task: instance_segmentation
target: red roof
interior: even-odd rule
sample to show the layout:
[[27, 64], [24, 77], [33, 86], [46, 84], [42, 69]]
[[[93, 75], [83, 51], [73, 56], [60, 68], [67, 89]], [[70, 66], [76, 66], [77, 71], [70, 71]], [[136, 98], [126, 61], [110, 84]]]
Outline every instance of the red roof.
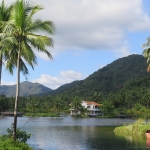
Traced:
[[95, 102], [91, 101], [84, 101], [88, 104], [86, 105], [90, 105], [101, 106], [103, 104], [99, 104]]

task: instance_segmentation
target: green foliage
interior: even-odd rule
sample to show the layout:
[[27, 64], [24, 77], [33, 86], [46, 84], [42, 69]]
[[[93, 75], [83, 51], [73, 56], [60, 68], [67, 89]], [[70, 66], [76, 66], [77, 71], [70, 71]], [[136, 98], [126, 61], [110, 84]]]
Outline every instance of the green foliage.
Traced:
[[139, 120], [135, 121], [135, 123], [131, 124], [118, 127], [115, 128], [114, 133], [117, 135], [125, 136], [130, 135], [136, 135], [137, 137], [139, 136], [143, 136], [141, 137], [145, 138], [145, 135], [146, 131], [150, 129], [150, 124], [143, 124], [143, 121], [145, 120], [141, 119], [137, 119]]
[[113, 105], [109, 103], [107, 103], [103, 104], [100, 108], [102, 111], [104, 116], [108, 116], [111, 117], [115, 114], [113, 114], [114, 106]]
[[[24, 143], [31, 137], [31, 134], [27, 134], [25, 131], [21, 131], [21, 130], [17, 128], [16, 133], [16, 139], [21, 142], [25, 142]], [[9, 128], [5, 131], [7, 131], [7, 134], [9, 138], [13, 137], [13, 126], [10, 127], [12, 128]]]
[[9, 108], [10, 103], [9, 102], [9, 98], [8, 98], [4, 95], [0, 95], [0, 111], [4, 111], [7, 110], [8, 106]]
[[75, 110], [82, 110], [81, 99], [79, 97], [75, 96], [74, 98], [73, 96], [73, 99], [71, 103], [71, 108], [73, 108]]
[[[62, 89], [60, 91], [59, 88], [55, 91], [55, 94], [66, 93], [64, 94], [70, 95], [70, 94], [81, 97], [84, 97], [84, 99], [92, 99], [96, 91], [97, 93], [101, 92], [101, 97], [98, 98], [103, 98], [103, 101], [107, 95], [111, 92], [115, 93], [121, 90], [124, 86], [124, 85], [132, 80], [145, 77], [146, 75], [147, 77], [146, 67], [147, 67], [146, 63], [146, 59], [141, 55], [131, 55], [127, 57], [126, 57], [116, 60], [110, 64], [109, 64], [101, 69], [100, 69], [92, 74], [84, 80], [76, 82], [75, 84], [73, 81], [73, 86], [70, 85], [72, 84], [71, 82], [69, 87], [69, 85], [65, 85], [64, 90], [62, 85], [60, 88]], [[68, 86], [68, 88], [65, 87]]]
[[[146, 88], [149, 84], [145, 82], [147, 81], [146, 77], [150, 77], [147, 74], [146, 70], [147, 66], [146, 63], [146, 59], [141, 55], [131, 55], [127, 57], [126, 57], [116, 60], [110, 64], [100, 69], [92, 74], [84, 80], [80, 81], [75, 81], [71, 83], [67, 84], [64, 85], [55, 90], [51, 90], [49, 91], [45, 89], [35, 93], [36, 89], [38, 89], [38, 87], [33, 88], [33, 91], [31, 87], [30, 89], [31, 83], [28, 87], [27, 84], [29, 82], [22, 83], [21, 89], [20, 91], [21, 96], [35, 95], [37, 94], [44, 93], [44, 91], [51, 95], [65, 95], [70, 98], [70, 95], [73, 95], [81, 97], [85, 99], [92, 99], [95, 101], [99, 101], [104, 100], [103, 101], [107, 98], [109, 93], [113, 92], [114, 93], [119, 92], [122, 88], [126, 87], [127, 88], [131, 88], [128, 86], [139, 88], [144, 87], [146, 84]], [[4, 87], [2, 85], [2, 90], [3, 92], [8, 91], [6, 95], [10, 93], [15, 95], [15, 91], [11, 92], [16, 87], [12, 87], [9, 91], [8, 89], [3, 90]], [[96, 92], [97, 93], [97, 97], [95, 97]]]
[[29, 147], [26, 143], [24, 143], [17, 141], [14, 143], [13, 139], [9, 138], [5, 137], [7, 136], [3, 136], [1, 137], [0, 138], [0, 149], [3, 150], [33, 150], [33, 149]]
[[[130, 56], [119, 59], [115, 61], [94, 73], [84, 80], [82, 81], [76, 81], [72, 83], [64, 85], [59, 88], [55, 90], [51, 90], [49, 94], [52, 94], [50, 95], [36, 96], [20, 97], [18, 105], [19, 111], [22, 111], [30, 113], [46, 113], [53, 114], [56, 112], [62, 114], [65, 112], [70, 114], [70, 106], [69, 104], [73, 103], [79, 110], [81, 100], [86, 100], [95, 101], [104, 105], [101, 108], [105, 116], [110, 117], [115, 117], [120, 114], [124, 114], [130, 117], [141, 117], [145, 119], [150, 117], [148, 109], [150, 108], [150, 77], [146, 71], [146, 60], [143, 56], [139, 55], [130, 55]], [[0, 96], [0, 106], [8, 110], [12, 110], [14, 105], [14, 99], [7, 97], [6, 101]], [[22, 91], [26, 91], [26, 89], [32, 89], [32, 83], [24, 82], [23, 85], [23, 89], [21, 86]], [[76, 97], [79, 100], [75, 100]], [[82, 106], [81, 109], [82, 112]]]

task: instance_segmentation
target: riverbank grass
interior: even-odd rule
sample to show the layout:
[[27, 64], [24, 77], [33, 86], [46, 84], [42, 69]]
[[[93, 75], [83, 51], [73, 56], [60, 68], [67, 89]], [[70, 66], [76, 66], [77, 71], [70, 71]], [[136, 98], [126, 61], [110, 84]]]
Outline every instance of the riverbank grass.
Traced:
[[37, 117], [60, 117], [60, 114], [58, 113], [25, 113], [24, 116], [28, 116]]
[[125, 125], [118, 127], [116, 127], [114, 131], [115, 133], [115, 134], [124, 136], [129, 135], [135, 135], [145, 137], [145, 134], [147, 130], [150, 130], [150, 123], [147, 123], [147, 124], [143, 121], [145, 120], [140, 119], [138, 120], [134, 123], [133, 124]]
[[0, 150], [33, 150], [33, 149], [29, 147], [26, 143], [17, 141], [16, 140], [15, 144], [12, 138], [9, 138], [5, 136], [1, 136], [0, 139]]

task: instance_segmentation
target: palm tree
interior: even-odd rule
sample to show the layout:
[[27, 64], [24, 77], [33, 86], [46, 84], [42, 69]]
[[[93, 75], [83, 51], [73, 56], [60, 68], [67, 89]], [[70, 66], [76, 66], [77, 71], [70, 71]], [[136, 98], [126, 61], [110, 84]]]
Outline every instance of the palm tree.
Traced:
[[[143, 54], [143, 55], [146, 59], [147, 57], [147, 63], [149, 63], [150, 61], [150, 37], [148, 38], [147, 39], [147, 40], [145, 44], [143, 44], [143, 49], [144, 47]], [[148, 72], [150, 72], [150, 64], [148, 64], [147, 71]]]
[[100, 92], [94, 92], [94, 94], [92, 98], [93, 99], [95, 100], [93, 101], [100, 102], [98, 103], [102, 102], [102, 93]]
[[82, 110], [83, 106], [82, 108], [81, 101], [81, 99], [80, 98], [75, 96], [73, 99], [72, 103], [71, 104], [71, 110], [72, 108], [75, 112], [75, 113]]
[[[9, 20], [10, 16], [10, 13], [13, 5], [11, 5], [8, 7], [5, 5], [4, 0], [2, 0], [2, 2], [0, 6], [0, 21], [1, 21], [5, 22]], [[0, 86], [1, 84], [1, 79], [2, 69], [2, 65], [3, 61], [2, 63], [3, 58], [3, 54], [2, 47], [0, 47]], [[2, 32], [2, 30], [3, 26], [0, 27], [0, 32]]]
[[[12, 74], [13, 74], [13, 70], [16, 65], [17, 53], [18, 52], [16, 52], [10, 48], [5, 45], [5, 47], [1, 47], [3, 46], [1, 44], [0, 51], [0, 85], [1, 85], [2, 69], [3, 61], [5, 61], [6, 69]], [[4, 0], [3, 0], [0, 6], [0, 21], [2, 22], [7, 22], [10, 18], [10, 13], [13, 7], [13, 5], [11, 5], [8, 7], [7, 8], [4, 2]], [[29, 73], [27, 68], [23, 61], [22, 60], [21, 58], [20, 63], [20, 67], [21, 65], [20, 69], [25, 76]], [[2, 33], [5, 23], [3, 23], [1, 27], [0, 28], [0, 33]], [[9, 54], [8, 52], [9, 49]]]
[[17, 52], [18, 56], [17, 57], [17, 80], [16, 93], [16, 97], [14, 111], [14, 128], [13, 133], [14, 141], [16, 138], [17, 118], [17, 105], [19, 96], [20, 84], [20, 60], [22, 59], [26, 60], [27, 63], [33, 67], [34, 62], [36, 65], [36, 57], [34, 51], [36, 49], [39, 51], [46, 53], [49, 58], [53, 58], [49, 52], [46, 48], [48, 46], [53, 46], [53, 40], [49, 37], [37, 34], [38, 31], [45, 31], [50, 34], [53, 34], [54, 26], [52, 22], [50, 21], [44, 21], [44, 22], [38, 19], [34, 21], [33, 22], [33, 18], [34, 14], [43, 9], [39, 5], [33, 6], [32, 7], [30, 3], [23, 0], [17, 0], [13, 7], [13, 8], [11, 12], [11, 16], [9, 21], [5, 26], [3, 29], [3, 33], [1, 37], [3, 39], [2, 42], [3, 45], [6, 45], [6, 43], [16, 49], [13, 50]]
[[38, 107], [39, 109], [39, 103], [36, 103], [38, 102], [33, 99], [32, 102], [31, 100], [29, 104], [27, 104], [26, 109], [28, 111], [33, 113]]
[[59, 96], [57, 96], [55, 102], [54, 101], [54, 106], [57, 112], [60, 113], [60, 112], [63, 108], [63, 106], [64, 106], [62, 101], [61, 100]]

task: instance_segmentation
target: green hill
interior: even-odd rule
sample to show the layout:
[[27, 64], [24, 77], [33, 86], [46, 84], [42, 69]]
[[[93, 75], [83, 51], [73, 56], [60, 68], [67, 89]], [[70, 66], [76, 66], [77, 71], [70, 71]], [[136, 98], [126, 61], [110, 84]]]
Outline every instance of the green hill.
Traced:
[[58, 94], [62, 93], [66, 94], [70, 94], [83, 97], [84, 98], [88, 98], [92, 96], [94, 92], [98, 92], [100, 91], [105, 95], [106, 95], [111, 92], [116, 92], [124, 87], [125, 84], [133, 80], [133, 79], [137, 79], [142, 77], [149, 76], [149, 75], [146, 71], [147, 65], [146, 60], [142, 55], [138, 55], [134, 54], [127, 57], [125, 57], [118, 59], [111, 63], [95, 72], [88, 77], [84, 80], [75, 82], [62, 86], [59, 88], [55, 90], [50, 92], [49, 94]]
[[[24, 96], [35, 95], [42, 93], [45, 93], [51, 91], [51, 89], [44, 86], [38, 83], [33, 83], [26, 81], [24, 83], [23, 81], [20, 85], [20, 96]], [[6, 86], [8, 85], [2, 85], [0, 89], [0, 94], [3, 94], [9, 97], [14, 97], [15, 95], [16, 89], [16, 85], [12, 85]]]
[[[102, 68], [96, 71], [88, 77], [86, 79], [79, 81], [75, 81], [71, 83], [60, 86], [57, 90], [52, 90], [38, 83], [22, 82], [20, 88], [20, 96], [37, 95], [35, 96], [50, 95], [56, 95], [60, 94], [65, 95], [69, 95], [67, 96], [73, 95], [82, 97], [86, 99], [90, 98], [93, 96], [94, 92], [100, 92], [104, 95], [107, 95], [112, 92], [117, 92], [122, 89], [124, 88], [124, 86], [131, 82], [133, 86], [136, 79], [138, 79], [142, 80], [141, 78], [146, 78], [150, 75], [146, 72], [147, 66], [146, 60], [142, 55], [138, 55], [134, 54], [129, 56], [118, 59], [109, 64]], [[8, 86], [4, 86], [4, 84], [1, 88], [0, 93], [6, 94], [8, 96], [15, 96], [16, 85]], [[143, 82], [147, 82], [147, 81], [143, 79]], [[143, 84], [139, 86], [143, 86], [145, 84]]]

